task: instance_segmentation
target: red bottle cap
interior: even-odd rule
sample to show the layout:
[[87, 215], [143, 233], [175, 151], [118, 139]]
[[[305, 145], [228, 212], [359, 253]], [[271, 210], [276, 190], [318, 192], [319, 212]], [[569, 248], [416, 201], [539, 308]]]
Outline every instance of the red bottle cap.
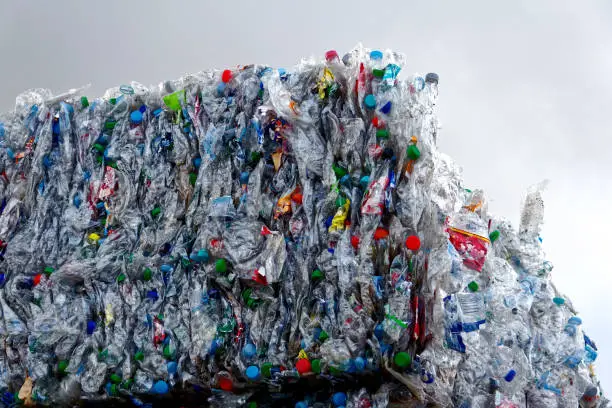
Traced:
[[351, 244], [356, 250], [358, 247], [360, 242], [360, 238], [357, 236], [352, 236], [351, 239]]
[[227, 83], [231, 80], [232, 76], [232, 72], [229, 70], [224, 70], [221, 77], [222, 81], [222, 82]]
[[386, 229], [382, 228], [377, 228], [374, 234], [374, 239], [376, 240], [383, 239], [388, 237], [389, 233]]
[[291, 199], [297, 204], [301, 205], [303, 201], [303, 197], [302, 193], [298, 192], [291, 194]]
[[384, 125], [383, 121], [378, 118], [376, 116], [372, 118], [372, 124], [375, 128], [379, 128], [384, 126]]
[[40, 282], [42, 275], [43, 274], [38, 274], [34, 276], [33, 280], [34, 286], [37, 286]]
[[414, 235], [410, 236], [406, 239], [405, 244], [407, 248], [413, 251], [418, 251], [421, 245], [420, 240], [418, 236]]
[[300, 359], [296, 362], [295, 366], [299, 374], [303, 375], [304, 374], [311, 372], [311, 364], [309, 360], [305, 359]]
[[219, 388], [220, 388], [225, 391], [231, 391], [233, 388], [233, 383], [230, 378], [221, 377], [218, 382]]
[[325, 57], [328, 62], [333, 60], [334, 58], [338, 58], [338, 55], [336, 51], [334, 50], [330, 50], [325, 53]]

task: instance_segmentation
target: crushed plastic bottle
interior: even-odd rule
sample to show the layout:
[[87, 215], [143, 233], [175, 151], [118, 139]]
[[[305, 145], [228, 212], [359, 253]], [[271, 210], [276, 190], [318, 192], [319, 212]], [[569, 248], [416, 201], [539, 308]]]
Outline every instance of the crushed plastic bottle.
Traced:
[[440, 78], [434, 73], [399, 79], [406, 60], [400, 53], [357, 47], [343, 56], [328, 50], [323, 61], [305, 60], [291, 70], [252, 65], [195, 74], [148, 89], [137, 82], [108, 90], [103, 98], [89, 99], [78, 89], [55, 97], [47, 90], [31, 90], [18, 97], [15, 112], [0, 115], [0, 298], [1, 324], [0, 388], [3, 404], [62, 406], [85, 401], [124, 400], [140, 407], [171, 396], [206, 401], [214, 406], [383, 407], [388, 405], [473, 407], [604, 406], [607, 401], [593, 371], [598, 349], [586, 334], [571, 302], [553, 286], [539, 235], [543, 215], [542, 184], [528, 193], [518, 232], [507, 221], [488, 216], [484, 192], [465, 189], [457, 166], [437, 150], [438, 124], [435, 114]]

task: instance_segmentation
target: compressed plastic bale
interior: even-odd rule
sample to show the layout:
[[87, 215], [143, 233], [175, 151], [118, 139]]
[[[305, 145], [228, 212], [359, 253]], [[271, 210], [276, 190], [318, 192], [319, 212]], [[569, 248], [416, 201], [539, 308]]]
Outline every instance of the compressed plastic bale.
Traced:
[[[0, 388], [5, 398], [52, 406], [72, 404], [78, 400], [130, 399], [135, 403], [168, 395], [203, 395], [213, 407], [269, 403], [272, 395], [278, 405], [386, 406], [392, 403], [465, 407], [492, 406], [605, 406], [606, 400], [592, 370], [598, 347], [585, 335], [572, 303], [550, 281], [552, 266], [545, 257], [539, 237], [543, 214], [542, 183], [526, 195], [518, 232], [507, 221], [489, 216], [483, 191], [465, 189], [458, 166], [437, 150], [438, 127], [435, 111], [440, 77], [433, 73], [399, 79], [406, 60], [401, 54], [358, 47], [340, 58], [337, 52], [327, 52], [325, 61], [304, 60], [291, 71], [256, 65], [194, 74], [150, 89], [136, 83], [109, 89], [102, 99], [83, 98], [77, 89], [55, 97], [47, 90], [31, 90], [18, 97], [15, 112], [0, 115], [1, 206], [0, 211], [0, 303], [3, 323], [0, 335], [7, 351], [0, 358]], [[324, 396], [318, 390], [334, 388]]]

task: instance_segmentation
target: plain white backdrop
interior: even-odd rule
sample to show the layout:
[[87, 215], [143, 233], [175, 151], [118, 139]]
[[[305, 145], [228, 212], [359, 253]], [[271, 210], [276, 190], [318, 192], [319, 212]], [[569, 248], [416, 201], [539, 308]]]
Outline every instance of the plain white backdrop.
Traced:
[[391, 48], [408, 56], [404, 73], [436, 71], [440, 76], [439, 116], [443, 126], [439, 139], [440, 148], [463, 167], [466, 186], [483, 188], [489, 196], [489, 210], [518, 224], [521, 199], [527, 187], [544, 179], [551, 180], [545, 197], [546, 213], [542, 239], [550, 261], [554, 264], [553, 281], [572, 301], [582, 317], [587, 334], [595, 340], [601, 352], [596, 367], [604, 389], [612, 392], [612, 267], [612, 217], [612, 1], [521, 0], [498, 2], [485, 1], [333, 1], [329, 0], [289, 1], [145, 1], [107, 0], [96, 2], [74, 0], [56, 1], [0, 1], [0, 112], [12, 109], [16, 95], [30, 87], [47, 87], [57, 94], [91, 82], [90, 96], [101, 96], [105, 89], [134, 80], [149, 85], [203, 69], [235, 67], [240, 64], [259, 63], [288, 68], [306, 56], [322, 57], [327, 49], [336, 49], [341, 55], [359, 42], [371, 48]]

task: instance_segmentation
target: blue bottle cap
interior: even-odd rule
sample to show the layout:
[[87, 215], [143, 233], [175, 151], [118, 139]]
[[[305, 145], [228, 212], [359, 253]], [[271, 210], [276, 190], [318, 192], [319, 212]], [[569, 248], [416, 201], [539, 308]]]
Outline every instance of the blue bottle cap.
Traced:
[[576, 316], [572, 316], [568, 321], [569, 324], [577, 325], [581, 325], [582, 323], [582, 319]]
[[326, 220], [325, 223], [325, 227], [328, 228], [331, 226], [333, 220], [333, 216], [329, 216]]
[[434, 73], [428, 73], [425, 79], [427, 83], [433, 83], [438, 84], [439, 80], [439, 78], [438, 74]]
[[2, 285], [5, 281], [6, 278], [4, 273], [0, 273], [0, 285]]
[[374, 109], [376, 106], [376, 99], [373, 94], [368, 94], [364, 99], [364, 103], [366, 107], [370, 109]]
[[247, 343], [243, 348], [242, 351], [243, 355], [247, 358], [251, 358], [255, 356], [256, 352], [256, 347], [255, 345], [251, 343]]
[[382, 60], [383, 56], [383, 54], [381, 51], [377, 50], [372, 50], [370, 53], [370, 59], [375, 60]]
[[172, 265], [166, 264], [162, 264], [160, 268], [161, 272], [168, 273], [172, 271], [173, 269]]
[[246, 377], [250, 380], [256, 380], [258, 379], [260, 374], [260, 370], [259, 367], [252, 365], [254, 366], [249, 366], [246, 370]]
[[354, 363], [355, 369], [359, 372], [360, 372], [364, 370], [366, 365], [366, 360], [361, 357], [357, 357], [354, 359]]
[[147, 110], [146, 104], [145, 106], [144, 104], [140, 106], [139, 110], [142, 114], [143, 113]]
[[511, 369], [504, 377], [505, 381], [510, 382], [515, 378], [516, 372], [514, 369]]
[[134, 124], [139, 124], [142, 122], [143, 116], [141, 111], [140, 110], [136, 110], [130, 113], [130, 121]]
[[201, 158], [199, 157], [197, 157], [193, 159], [193, 163], [196, 168], [199, 168], [201, 164]]
[[379, 110], [384, 114], [389, 114], [389, 113], [391, 109], [391, 105], [392, 107], [391, 101], [389, 101]]
[[282, 77], [286, 75], [286, 70], [283, 68], [278, 68], [278, 73], [280, 77]]
[[341, 392], [336, 392], [332, 397], [332, 401], [334, 405], [338, 407], [343, 406], [346, 404], [347, 397], [345, 393]]
[[73, 203], [76, 208], [80, 208], [82, 201], [78, 194], [76, 195], [75, 195], [73, 199]]
[[205, 249], [201, 249], [196, 252], [197, 251], [193, 251], [190, 255], [190, 259], [195, 262], [207, 262], [209, 258], [209, 255], [207, 250]]
[[369, 183], [369, 176], [362, 176], [360, 180], [360, 184], [363, 189], [367, 188], [367, 187]]
[[87, 323], [87, 334], [91, 335], [95, 331], [96, 327], [97, 326], [95, 321], [91, 320], [90, 319]]
[[175, 374], [177, 371], [177, 363], [173, 361], [171, 361], [167, 363], [167, 370], [169, 374]]
[[374, 331], [374, 335], [378, 338], [376, 339], [381, 340], [384, 334], [384, 329], [382, 324], [380, 323], [375, 327]]
[[157, 394], [166, 394], [169, 390], [168, 384], [165, 381], [161, 380], [156, 382], [153, 386], [153, 392]]
[[149, 299], [156, 300], [158, 299], [158, 295], [157, 290], [153, 289], [154, 290], [147, 291], [146, 297]]
[[219, 94], [223, 94], [225, 90], [226, 86], [227, 85], [223, 82], [220, 82], [217, 87], [217, 91]]
[[308, 408], [308, 404], [307, 403], [303, 401], [300, 401], [295, 404], [295, 408]]
[[162, 108], [157, 108], [157, 109], [153, 111], [153, 115], [156, 117], [158, 117], [162, 112]]
[[314, 340], [318, 340], [321, 333], [322, 333], [322, 329], [318, 327], [316, 327], [313, 331], [313, 336]]
[[249, 172], [241, 172], [240, 177], [240, 183], [243, 184], [248, 184], [249, 176]]
[[48, 168], [52, 166], [53, 164], [52, 160], [50, 159], [48, 155], [44, 155], [46, 156], [43, 156], [43, 165]]
[[565, 299], [564, 299], [560, 297], [554, 297], [553, 300], [554, 303], [559, 306], [563, 305], [565, 303]]
[[52, 132], [54, 135], [58, 135], [61, 133], [60, 128], [60, 126], [59, 121], [54, 121], [52, 125]]

